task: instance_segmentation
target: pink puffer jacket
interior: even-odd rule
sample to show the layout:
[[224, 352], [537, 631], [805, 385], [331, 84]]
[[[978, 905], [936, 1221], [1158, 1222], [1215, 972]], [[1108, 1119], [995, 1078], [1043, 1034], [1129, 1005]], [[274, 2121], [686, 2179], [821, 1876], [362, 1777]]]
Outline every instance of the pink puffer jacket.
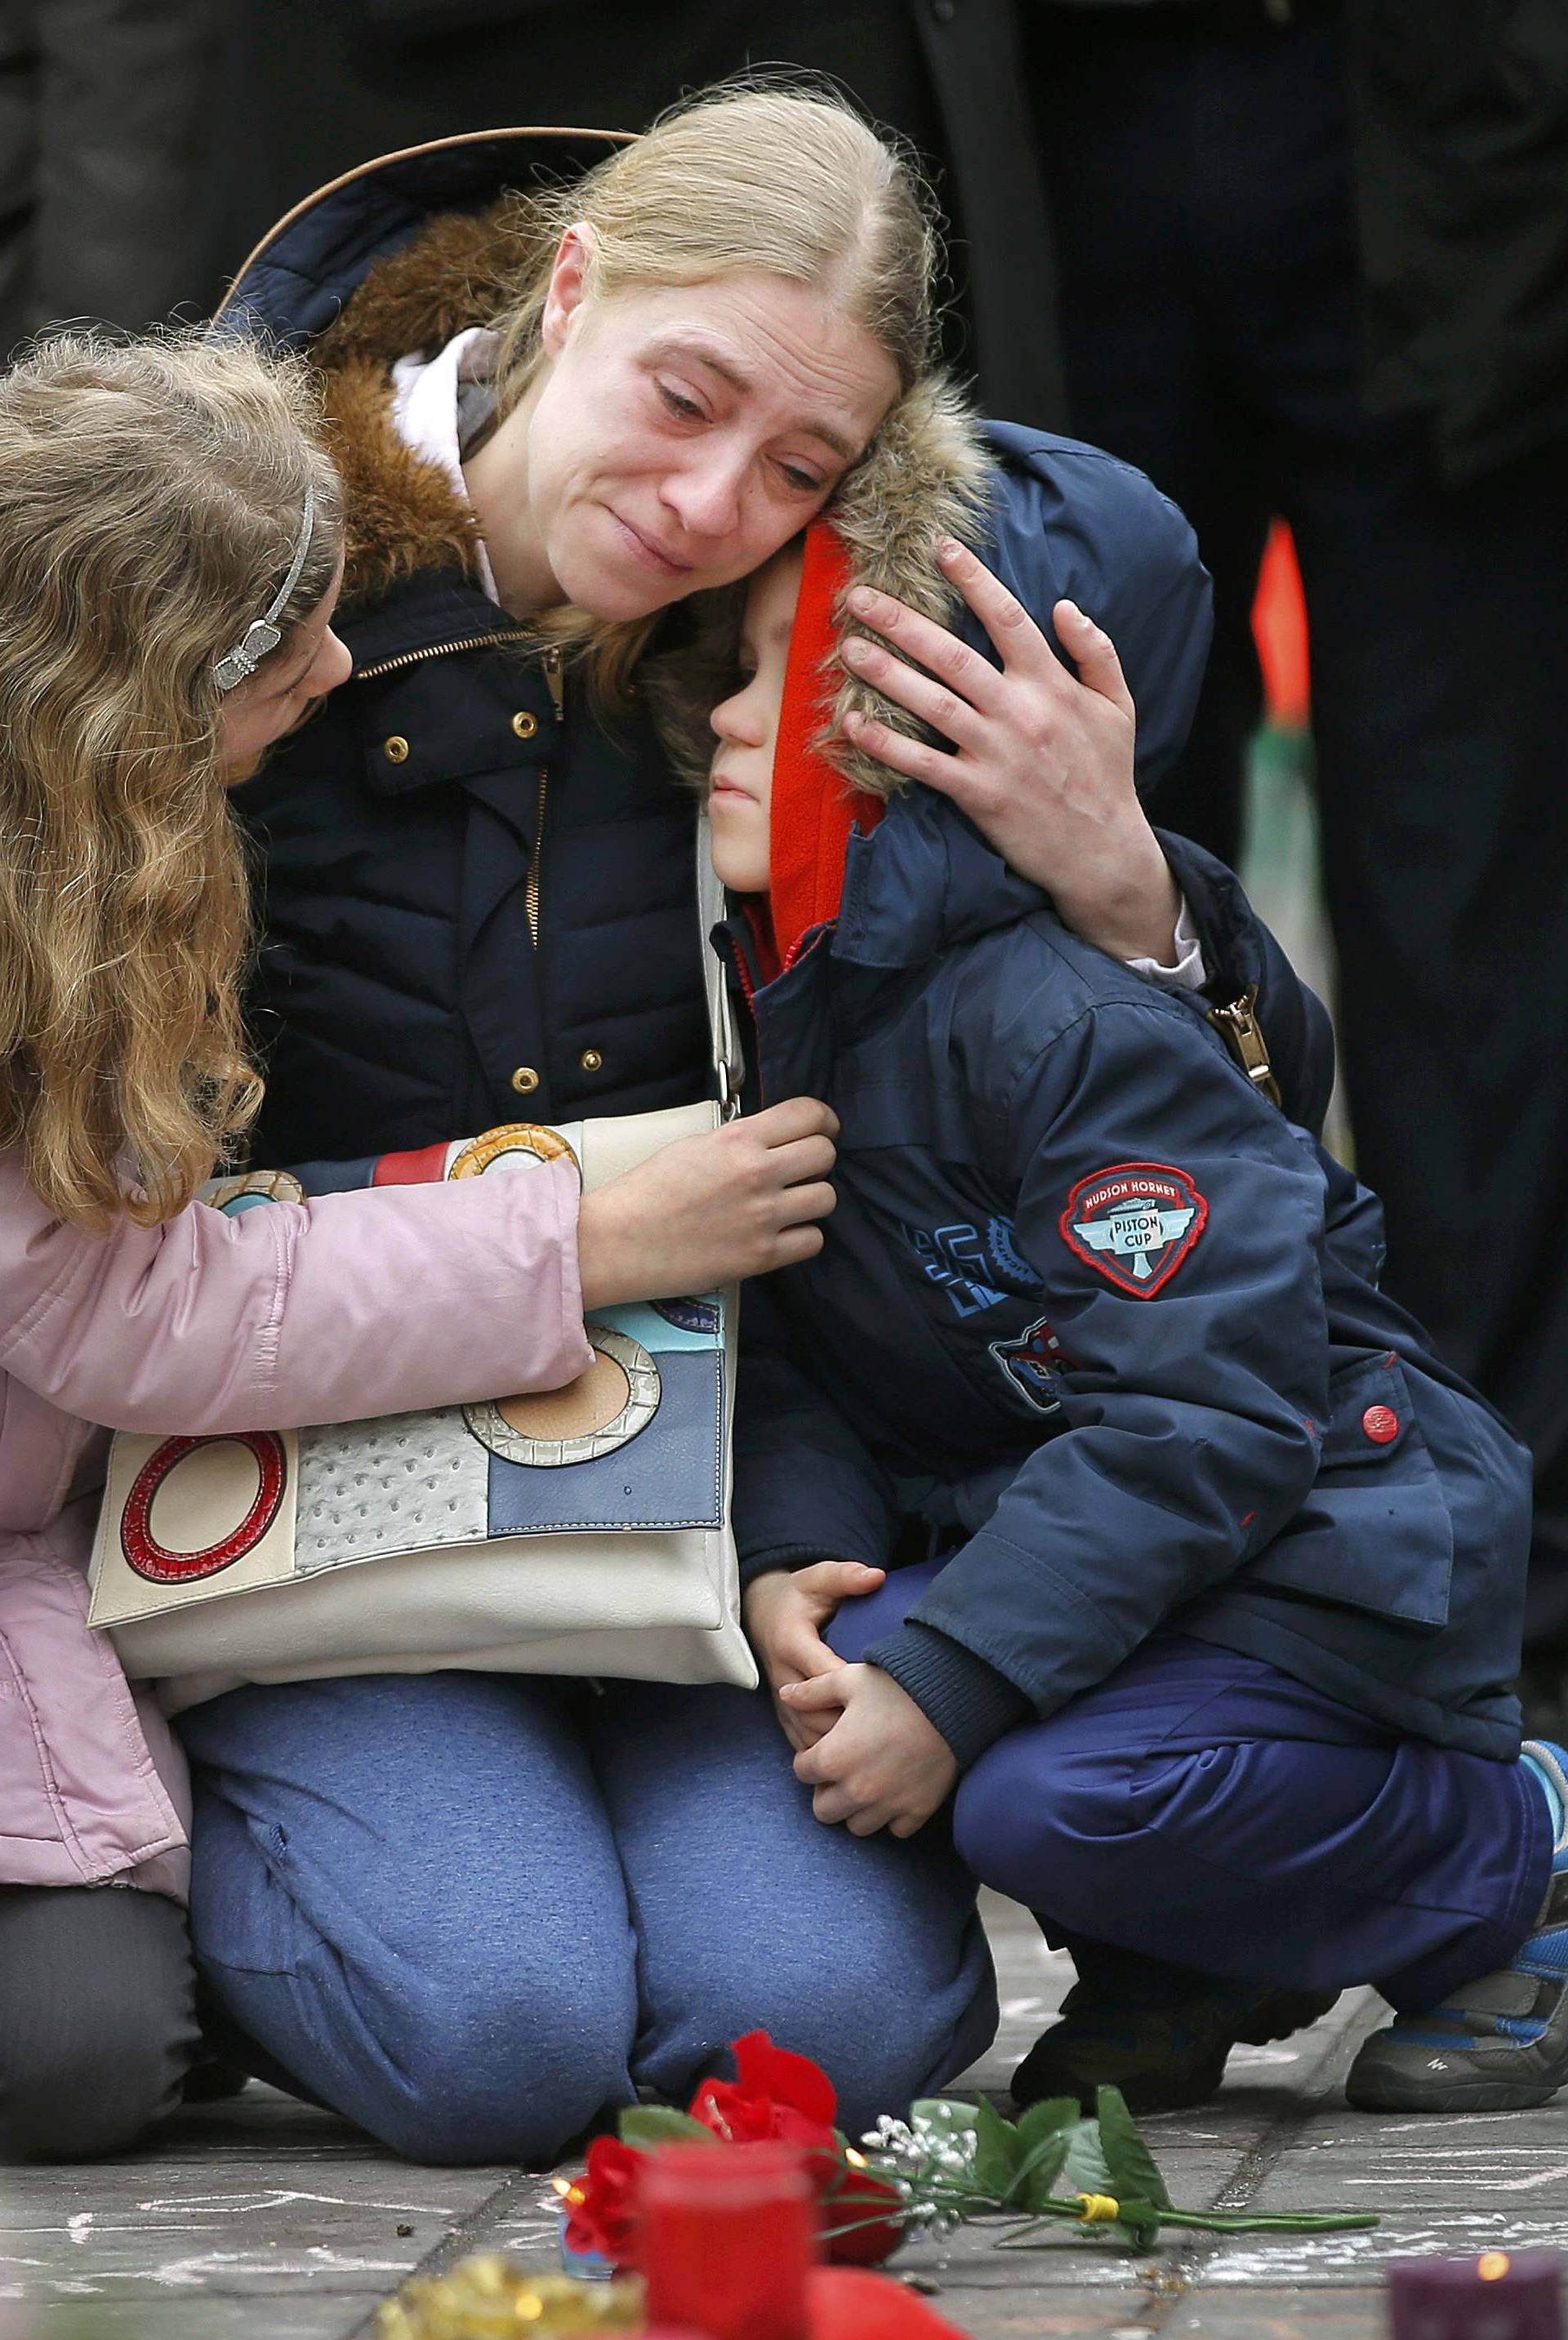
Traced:
[[64, 1226], [37, 1202], [13, 1155], [0, 1155], [0, 1882], [46, 1886], [127, 1883], [183, 1896], [187, 1876], [185, 1778], [176, 1747], [149, 1696], [128, 1686], [108, 1642], [87, 1629], [85, 1575], [104, 1440], [90, 1424], [169, 1434], [302, 1426], [565, 1384], [592, 1363], [582, 1328], [576, 1253], [577, 1180], [565, 1163], [520, 1175], [362, 1192], [226, 1216], [198, 1204], [159, 1230], [124, 1225], [104, 1239]]

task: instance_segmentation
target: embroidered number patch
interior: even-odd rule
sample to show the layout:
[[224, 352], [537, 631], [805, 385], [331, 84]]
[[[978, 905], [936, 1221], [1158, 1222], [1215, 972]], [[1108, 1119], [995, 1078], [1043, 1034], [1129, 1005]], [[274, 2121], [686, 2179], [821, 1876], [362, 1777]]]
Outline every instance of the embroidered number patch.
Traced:
[[1118, 1289], [1136, 1297], [1152, 1297], [1166, 1284], [1198, 1242], [1206, 1223], [1208, 1204], [1185, 1172], [1161, 1164], [1125, 1163], [1107, 1168], [1075, 1185], [1058, 1225], [1068, 1246]]

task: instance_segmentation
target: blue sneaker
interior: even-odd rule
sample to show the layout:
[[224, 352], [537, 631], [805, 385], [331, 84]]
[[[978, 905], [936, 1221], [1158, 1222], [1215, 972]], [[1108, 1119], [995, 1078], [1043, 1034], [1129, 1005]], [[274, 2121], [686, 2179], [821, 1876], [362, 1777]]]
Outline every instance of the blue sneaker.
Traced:
[[1460, 1988], [1448, 2003], [1423, 2016], [1400, 2017], [1364, 2042], [1346, 2079], [1346, 2099], [1356, 2108], [1385, 2112], [1494, 2111], [1545, 2105], [1568, 2081], [1568, 1750], [1549, 1741], [1526, 1740], [1523, 1752], [1553, 1805], [1555, 1830], [1551, 1879], [1535, 1927], [1506, 1967]]

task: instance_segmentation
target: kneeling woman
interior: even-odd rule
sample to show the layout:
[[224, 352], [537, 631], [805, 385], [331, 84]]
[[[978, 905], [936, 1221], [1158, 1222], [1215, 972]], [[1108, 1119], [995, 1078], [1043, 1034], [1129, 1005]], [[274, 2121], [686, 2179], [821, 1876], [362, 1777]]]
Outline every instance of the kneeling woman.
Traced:
[[0, 2155], [81, 2157], [121, 2147], [176, 2100], [196, 2039], [184, 1904], [189, 1868], [185, 1772], [162, 1718], [85, 1624], [85, 1575], [103, 1442], [87, 1425], [206, 1434], [352, 1418], [568, 1383], [587, 1363], [583, 1306], [683, 1293], [814, 1246], [829, 1116], [797, 1104], [789, 1139], [749, 1158], [701, 1138], [581, 1205], [571, 1175], [397, 1188], [228, 1218], [192, 1199], [254, 1109], [235, 996], [248, 939], [245, 879], [226, 795], [349, 669], [332, 624], [342, 563], [340, 491], [303, 377], [237, 346], [108, 347], [61, 339], [0, 380]]

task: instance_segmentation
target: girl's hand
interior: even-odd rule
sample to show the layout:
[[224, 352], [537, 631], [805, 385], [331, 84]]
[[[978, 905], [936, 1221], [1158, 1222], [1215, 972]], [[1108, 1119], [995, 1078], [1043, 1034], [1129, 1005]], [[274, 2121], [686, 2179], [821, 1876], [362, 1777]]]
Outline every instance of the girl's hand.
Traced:
[[913, 1835], [944, 1802], [957, 1783], [959, 1770], [950, 1749], [920, 1708], [893, 1679], [872, 1664], [856, 1664], [779, 1690], [779, 1702], [799, 1719], [828, 1713], [833, 1725], [817, 1743], [796, 1755], [795, 1776], [814, 1787], [813, 1813], [824, 1824], [845, 1823], [851, 1833], [865, 1837], [887, 1826], [896, 1839]]
[[823, 1245], [820, 1222], [837, 1201], [829, 1179], [836, 1159], [837, 1115], [819, 1100], [797, 1096], [709, 1133], [673, 1143], [582, 1199], [579, 1220], [579, 1265], [585, 1311], [627, 1302], [678, 1297], [814, 1257]]
[[797, 1714], [780, 1701], [782, 1688], [846, 1667], [820, 1636], [844, 1600], [874, 1592], [885, 1580], [885, 1571], [853, 1562], [821, 1562], [795, 1572], [771, 1571], [752, 1580], [741, 1597], [744, 1626], [763, 1672], [774, 1692], [776, 1710], [787, 1738], [798, 1752], [810, 1746], [831, 1728], [836, 1716], [823, 1710]]
[[1109, 638], [1068, 600], [1056, 603], [1051, 620], [1079, 676], [1069, 675], [1023, 605], [973, 554], [951, 540], [942, 554], [944, 570], [981, 622], [1002, 659], [1001, 671], [949, 631], [880, 592], [859, 587], [849, 598], [852, 615], [916, 665], [858, 636], [846, 642], [843, 655], [851, 670], [954, 743], [955, 755], [915, 740], [870, 718], [850, 719], [852, 742], [897, 772], [951, 797], [1017, 873], [1049, 892], [1065, 921], [1108, 956], [1172, 962], [1179, 892], [1137, 798], [1134, 779], [1135, 709]]

